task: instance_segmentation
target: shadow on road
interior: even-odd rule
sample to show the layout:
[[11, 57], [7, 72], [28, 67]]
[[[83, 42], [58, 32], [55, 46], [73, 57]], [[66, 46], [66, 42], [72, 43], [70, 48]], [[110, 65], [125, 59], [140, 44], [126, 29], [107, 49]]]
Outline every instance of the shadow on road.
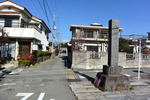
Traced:
[[95, 79], [85, 74], [81, 73], [77, 71], [74, 71], [75, 73], [80, 75], [81, 76], [86, 78], [87, 80], [88, 78], [88, 82], [89, 81], [93, 84]]
[[[132, 70], [132, 72], [134, 72], [138, 73], [138, 70]], [[140, 73], [145, 73], [142, 71], [140, 71]]]
[[58, 57], [62, 59], [65, 66], [69, 69], [72, 67], [70, 65], [69, 67], [68, 61], [68, 57], [66, 56], [61, 56], [63, 57]]
[[[150, 75], [150, 73], [144, 72], [145, 71], [141, 71], [139, 72], [145, 74]], [[138, 73], [138, 70], [132, 70], [132, 72], [134, 72]]]

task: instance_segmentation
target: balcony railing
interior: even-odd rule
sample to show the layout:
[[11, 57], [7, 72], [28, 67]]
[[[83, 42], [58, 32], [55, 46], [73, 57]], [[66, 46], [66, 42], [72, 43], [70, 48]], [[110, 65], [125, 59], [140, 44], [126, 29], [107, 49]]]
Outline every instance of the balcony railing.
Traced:
[[32, 24], [23, 23], [13, 22], [0, 22], [0, 27], [5, 27], [18, 28], [33, 28], [37, 30], [38, 32], [42, 33], [41, 29], [37, 26]]
[[73, 35], [74, 38], [78, 38], [76, 37], [81, 38], [88, 38], [101, 39], [108, 39], [108, 35], [106, 34], [99, 34], [98, 36], [90, 35], [81, 35], [78, 37], [77, 35]]

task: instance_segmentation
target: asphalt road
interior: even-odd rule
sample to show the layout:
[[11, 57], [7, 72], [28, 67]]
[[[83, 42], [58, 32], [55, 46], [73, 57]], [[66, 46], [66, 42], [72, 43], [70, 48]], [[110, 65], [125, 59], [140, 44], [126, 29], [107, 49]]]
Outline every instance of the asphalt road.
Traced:
[[33, 68], [27, 69], [18, 69], [14, 71], [9, 75], [5, 75], [3, 79], [0, 82], [0, 100], [76, 100], [76, 99], [73, 93], [71, 92], [68, 81], [67, 80], [67, 73], [64, 64], [63, 60], [60, 58], [56, 57], [55, 59], [47, 61]]
[[[79, 71], [74, 71], [77, 78], [81, 80], [89, 81], [93, 82], [95, 79], [96, 75], [98, 72], [102, 72], [102, 70], [77, 70]], [[123, 73], [124, 75], [129, 77], [129, 79], [133, 80], [131, 79], [137, 80], [138, 74], [138, 68], [133, 68], [135, 69], [123, 69]], [[140, 71], [141, 80], [142, 78], [149, 79], [150, 79], [150, 68], [142, 68]]]

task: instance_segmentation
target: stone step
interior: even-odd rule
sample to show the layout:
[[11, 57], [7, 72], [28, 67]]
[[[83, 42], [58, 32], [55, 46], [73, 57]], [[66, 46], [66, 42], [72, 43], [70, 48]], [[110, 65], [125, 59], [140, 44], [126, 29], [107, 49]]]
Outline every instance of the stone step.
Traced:
[[95, 86], [70, 86], [74, 89], [85, 88], [87, 89], [90, 88], [95, 88]]
[[87, 89], [89, 90], [85, 89], [81, 89], [79, 90], [73, 90], [75, 94], [76, 93], [80, 93], [84, 92], [88, 93], [99, 92], [101, 91], [97, 89]]

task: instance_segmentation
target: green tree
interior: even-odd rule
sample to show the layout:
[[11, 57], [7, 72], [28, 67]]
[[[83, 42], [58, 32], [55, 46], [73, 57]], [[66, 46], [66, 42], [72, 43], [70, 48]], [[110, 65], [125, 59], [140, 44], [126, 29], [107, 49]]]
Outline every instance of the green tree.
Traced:
[[130, 52], [129, 41], [128, 39], [120, 38], [119, 39], [119, 52], [125, 52], [129, 53]]
[[[61, 43], [61, 47], [66, 48], [67, 48], [67, 43]], [[57, 48], [58, 48], [58, 44], [57, 46], [54, 47]], [[60, 45], [60, 44], [59, 43], [59, 45]]]

